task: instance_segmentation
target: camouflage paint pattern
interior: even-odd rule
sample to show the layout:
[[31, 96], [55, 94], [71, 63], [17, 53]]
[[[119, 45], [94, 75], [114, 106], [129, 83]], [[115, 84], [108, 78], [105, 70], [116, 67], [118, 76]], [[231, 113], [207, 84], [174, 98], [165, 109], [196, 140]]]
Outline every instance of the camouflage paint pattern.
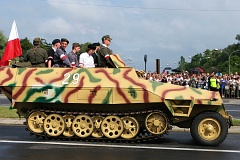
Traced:
[[[219, 93], [205, 90], [182, 86], [174, 85], [166, 83], [156, 82], [142, 79], [138, 77], [134, 68], [125, 67], [125, 65], [118, 55], [115, 55], [112, 59], [117, 68], [90, 68], [86, 69], [82, 68], [75, 69], [69, 68], [0, 68], [1, 76], [0, 81], [0, 85], [4, 93], [10, 99], [15, 103], [22, 102], [59, 103], [69, 103], [92, 104], [109, 104], [158, 103], [164, 103], [172, 114], [188, 117], [190, 115], [192, 108], [196, 105], [214, 106], [218, 112], [225, 116], [227, 115], [224, 110], [223, 102]], [[187, 106], [188, 110], [183, 114], [174, 113], [174, 109], [179, 108], [183, 108]]]

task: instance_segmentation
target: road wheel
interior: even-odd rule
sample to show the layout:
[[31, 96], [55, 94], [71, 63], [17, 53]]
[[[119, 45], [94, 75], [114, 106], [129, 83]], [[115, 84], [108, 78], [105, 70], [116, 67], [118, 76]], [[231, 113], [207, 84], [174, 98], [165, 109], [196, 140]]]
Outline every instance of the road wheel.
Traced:
[[113, 139], [113, 138], [117, 138], [122, 135], [123, 129], [124, 129], [122, 120], [117, 116], [107, 116], [103, 121], [101, 125], [101, 127], [103, 134], [107, 137]]
[[49, 115], [48, 115], [44, 121], [44, 129], [46, 133], [50, 136], [56, 137], [57, 136], [61, 135], [64, 131], [65, 127], [65, 123], [64, 120], [61, 115], [57, 114], [51, 114]]
[[145, 123], [147, 129], [150, 133], [159, 135], [165, 133], [166, 129], [167, 131], [168, 125], [168, 120], [164, 113], [160, 112], [152, 112], [154, 113], [150, 113], [146, 118]]
[[34, 133], [37, 133], [38, 134], [43, 132], [44, 130], [43, 124], [45, 119], [48, 116], [43, 112], [38, 111], [36, 112], [31, 113], [27, 119], [27, 125], [30, 131]]
[[87, 115], [78, 115], [73, 121], [72, 125], [72, 129], [73, 131], [78, 137], [85, 138], [91, 135], [93, 131], [94, 127], [92, 119]]
[[194, 118], [194, 119], [191, 125], [190, 131], [193, 138], [196, 142], [197, 143], [201, 145], [205, 145], [214, 146], [218, 145], [222, 142], [223, 142], [227, 135], [228, 131], [228, 123], [226, 119], [220, 114], [216, 112], [205, 112], [201, 114], [200, 114]]
[[124, 125], [124, 129], [122, 134], [121, 137], [126, 139], [130, 139], [135, 137], [138, 133], [139, 129], [139, 124], [137, 120], [134, 117], [126, 116], [122, 118], [121, 118]]

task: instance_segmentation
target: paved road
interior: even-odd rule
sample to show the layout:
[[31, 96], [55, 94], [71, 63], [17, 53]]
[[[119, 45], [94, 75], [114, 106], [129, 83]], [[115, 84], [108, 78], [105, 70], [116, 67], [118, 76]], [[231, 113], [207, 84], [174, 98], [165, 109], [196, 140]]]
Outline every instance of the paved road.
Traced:
[[229, 114], [235, 118], [240, 119], [240, 104], [238, 105], [225, 105], [226, 109]]
[[11, 104], [9, 100], [2, 94], [0, 94], [0, 105], [3, 106], [9, 106]]
[[239, 141], [235, 141], [240, 139], [240, 134], [229, 134], [225, 141], [220, 146], [214, 147], [197, 146], [192, 139], [190, 133], [182, 132], [170, 132], [170, 134], [161, 139], [146, 143], [139, 143], [135, 144], [129, 143], [119, 144], [98, 142], [100, 143], [93, 142], [65, 141], [56, 141], [38, 139], [33, 136], [29, 136], [28, 132], [25, 131], [23, 126], [0, 126], [0, 160], [24, 160], [26, 159], [43, 160], [77, 159], [86, 160], [96, 159], [113, 160], [144, 160], [148, 159], [155, 160], [164, 159], [193, 160], [191, 159], [198, 160], [206, 159], [217, 160], [238, 160], [240, 155], [240, 148]]

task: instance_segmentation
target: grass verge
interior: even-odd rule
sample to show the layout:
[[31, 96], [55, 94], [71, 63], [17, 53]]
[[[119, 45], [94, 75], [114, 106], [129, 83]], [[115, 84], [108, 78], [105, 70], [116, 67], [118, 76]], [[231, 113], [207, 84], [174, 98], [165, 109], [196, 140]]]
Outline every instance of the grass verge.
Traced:
[[19, 117], [16, 112], [18, 111], [15, 109], [9, 109], [9, 107], [6, 107], [0, 106], [0, 118], [18, 118]]
[[240, 119], [236, 119], [234, 118], [232, 119], [233, 123], [233, 126], [240, 126]]

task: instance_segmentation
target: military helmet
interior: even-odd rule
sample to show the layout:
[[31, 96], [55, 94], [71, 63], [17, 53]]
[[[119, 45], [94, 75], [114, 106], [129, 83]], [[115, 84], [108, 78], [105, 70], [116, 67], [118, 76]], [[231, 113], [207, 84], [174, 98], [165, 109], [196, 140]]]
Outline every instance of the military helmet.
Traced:
[[37, 38], [34, 38], [33, 43], [33, 44], [37, 44], [41, 42], [41, 40], [38, 36]]
[[112, 40], [112, 38], [108, 35], [106, 35], [102, 37], [102, 41], [107, 40]]

